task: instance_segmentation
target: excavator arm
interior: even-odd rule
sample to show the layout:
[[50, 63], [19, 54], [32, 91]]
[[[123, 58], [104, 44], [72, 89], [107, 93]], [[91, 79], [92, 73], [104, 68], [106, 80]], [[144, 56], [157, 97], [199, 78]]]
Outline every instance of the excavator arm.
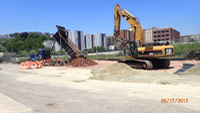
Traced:
[[140, 47], [144, 44], [144, 36], [142, 27], [138, 19], [134, 16], [129, 13], [126, 9], [122, 10], [119, 5], [120, 4], [116, 4], [115, 8], [114, 9], [114, 22], [115, 26], [114, 31], [114, 36], [117, 48], [118, 47], [122, 47], [126, 44], [127, 40], [122, 39], [120, 36], [120, 27], [121, 17], [129, 24], [134, 31], [135, 32], [135, 36], [134, 38], [137, 43], [137, 46]]

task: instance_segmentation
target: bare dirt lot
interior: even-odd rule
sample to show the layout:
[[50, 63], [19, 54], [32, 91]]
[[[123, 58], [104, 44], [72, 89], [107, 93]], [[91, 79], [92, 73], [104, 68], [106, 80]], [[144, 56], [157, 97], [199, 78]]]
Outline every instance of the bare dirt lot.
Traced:
[[[125, 79], [120, 76], [114, 79], [104, 79], [102, 78], [98, 79], [94, 78], [96, 71], [101, 70], [103, 74], [108, 73], [106, 71], [103, 73], [104, 69], [112, 70], [115, 75], [120, 69], [121, 64], [116, 71], [114, 67], [108, 67], [114, 65], [119, 65], [114, 61], [95, 61], [99, 64], [91, 67], [83, 68], [61, 67], [44, 67], [40, 69], [28, 70], [24, 70], [20, 69], [19, 65], [13, 64], [0, 64], [0, 93], [6, 95], [16, 101], [31, 109], [33, 113], [78, 113], [76, 112], [85, 113], [121, 113], [138, 112], [143, 113], [150, 112], [157, 113], [164, 112], [169, 113], [173, 112], [184, 113], [200, 113], [200, 83], [199, 85], [200, 76], [194, 75], [176, 75], [172, 74], [178, 69], [181, 68], [183, 63], [197, 63], [200, 61], [171, 61], [171, 68], [160, 70], [134, 70], [136, 69], [122, 71], [121, 74], [128, 72], [130, 74], [123, 75], [127, 77]], [[188, 99], [188, 103], [177, 103], [168, 101], [168, 103], [162, 103], [160, 102], [165, 99]], [[134, 76], [131, 75], [133, 71]]]

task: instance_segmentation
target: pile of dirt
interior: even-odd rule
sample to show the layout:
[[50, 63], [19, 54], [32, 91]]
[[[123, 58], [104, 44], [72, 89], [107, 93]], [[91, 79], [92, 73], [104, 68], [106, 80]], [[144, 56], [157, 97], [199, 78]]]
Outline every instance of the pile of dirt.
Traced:
[[138, 83], [155, 83], [164, 85], [169, 84], [177, 84], [181, 83], [188, 84], [196, 85], [200, 85], [199, 80], [200, 80], [200, 76], [196, 75], [195, 74], [200, 72], [200, 63], [194, 67], [192, 68], [197, 68], [193, 70], [199, 70], [198, 72], [197, 72], [193, 75], [189, 74], [185, 75], [176, 75], [170, 72], [168, 72], [165, 70], [161, 71], [153, 70], [141, 70], [132, 68], [126, 64], [122, 63], [117, 63], [101, 68], [95, 68], [91, 70], [92, 76], [89, 78], [91, 79], [107, 81], [127, 82]]
[[197, 64], [184, 72], [184, 74], [193, 75], [200, 75], [200, 63]]
[[200, 60], [200, 50], [195, 51], [193, 50], [191, 51], [187, 54], [185, 58], [190, 60], [195, 59], [196, 60]]
[[138, 71], [123, 63], [116, 63], [118, 64], [113, 64], [109, 66], [99, 69], [100, 68], [96, 69], [94, 69], [90, 72], [94, 75], [91, 77], [90, 76], [91, 79], [104, 80], [120, 81], [127, 81], [127, 80], [132, 78], [135, 74], [139, 72], [140, 71]]
[[74, 67], [85, 67], [97, 65], [98, 64], [89, 58], [87, 57], [76, 57], [78, 58], [74, 58], [68, 65]]

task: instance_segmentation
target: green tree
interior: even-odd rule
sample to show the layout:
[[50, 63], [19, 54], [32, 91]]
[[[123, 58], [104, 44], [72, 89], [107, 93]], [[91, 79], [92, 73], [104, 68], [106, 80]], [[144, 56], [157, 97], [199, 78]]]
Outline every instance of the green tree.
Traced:
[[41, 34], [43, 35], [34, 32], [32, 33], [22, 32], [24, 33], [14, 33], [9, 35], [16, 38], [10, 39], [7, 43], [7, 47], [6, 47], [9, 52], [15, 52], [19, 54], [30, 54], [35, 53], [36, 50], [41, 48], [45, 48], [44, 44], [43, 46], [43, 41], [48, 39], [49, 37], [45, 36], [47, 35]]

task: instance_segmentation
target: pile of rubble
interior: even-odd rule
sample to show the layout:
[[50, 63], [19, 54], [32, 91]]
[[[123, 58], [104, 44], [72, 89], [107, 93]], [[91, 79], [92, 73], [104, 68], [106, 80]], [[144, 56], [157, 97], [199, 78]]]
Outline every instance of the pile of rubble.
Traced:
[[185, 58], [191, 60], [195, 59], [196, 60], [200, 60], [200, 50], [195, 51], [193, 50], [191, 51], [187, 54]]
[[98, 64], [89, 58], [85, 57], [76, 57], [78, 58], [74, 58], [68, 65], [74, 67], [85, 67], [97, 65]]

